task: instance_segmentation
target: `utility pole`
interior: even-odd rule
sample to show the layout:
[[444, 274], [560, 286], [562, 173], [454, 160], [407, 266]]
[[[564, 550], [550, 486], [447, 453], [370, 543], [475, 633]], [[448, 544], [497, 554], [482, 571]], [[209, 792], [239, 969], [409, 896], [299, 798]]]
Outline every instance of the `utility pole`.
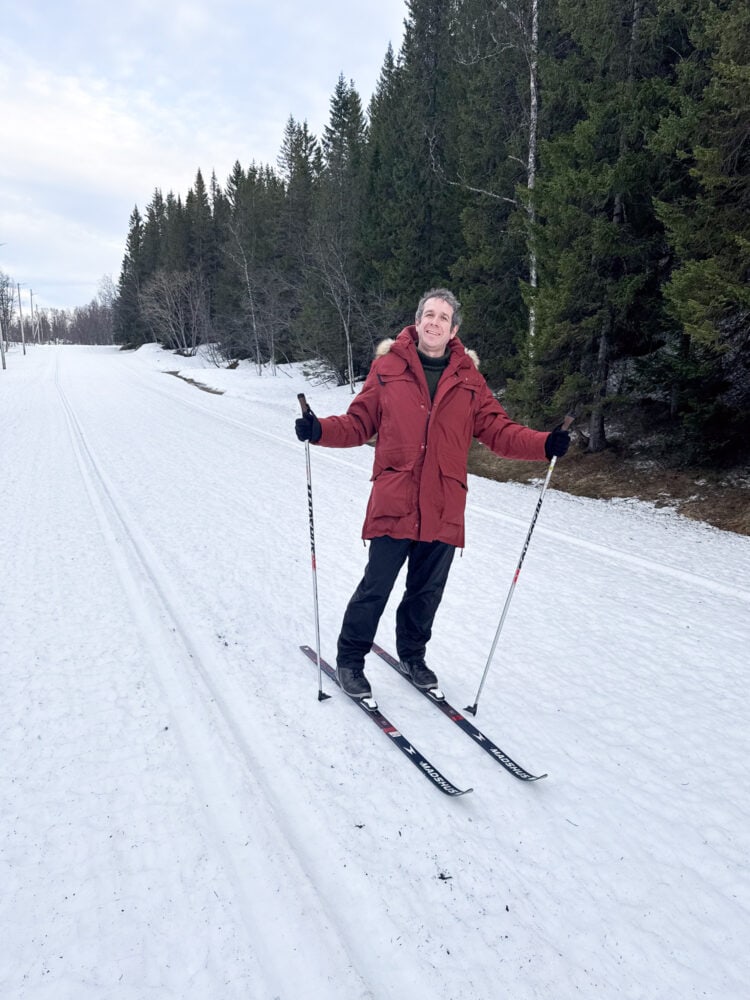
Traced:
[[17, 283], [17, 290], [19, 306], [19, 323], [21, 332], [21, 336], [23, 348], [23, 353], [25, 357], [26, 352], [25, 345], [25, 338], [23, 318], [21, 299], [20, 288], [20, 283]]
[[[0, 360], [3, 370], [7, 370], [5, 355], [5, 347], [4, 345], [5, 329], [0, 315]], [[12, 309], [12, 286], [8, 280], [7, 288], [10, 290], [10, 301], [8, 304], [8, 314], [9, 316]], [[4, 242], [0, 246], [6, 245]]]
[[31, 331], [30, 343], [32, 343], [36, 340], [35, 333], [34, 315], [33, 296], [33, 292], [31, 288], [29, 289], [30, 305], [30, 325]]

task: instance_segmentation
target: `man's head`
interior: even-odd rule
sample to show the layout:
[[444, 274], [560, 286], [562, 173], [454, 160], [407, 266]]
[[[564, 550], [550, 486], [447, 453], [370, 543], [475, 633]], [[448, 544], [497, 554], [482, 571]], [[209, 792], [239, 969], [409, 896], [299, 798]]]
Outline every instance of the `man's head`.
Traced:
[[418, 349], [428, 356], [439, 357], [444, 355], [449, 341], [455, 337], [461, 322], [460, 304], [455, 296], [448, 289], [438, 288], [427, 292], [422, 297], [417, 308], [415, 320], [418, 338]]

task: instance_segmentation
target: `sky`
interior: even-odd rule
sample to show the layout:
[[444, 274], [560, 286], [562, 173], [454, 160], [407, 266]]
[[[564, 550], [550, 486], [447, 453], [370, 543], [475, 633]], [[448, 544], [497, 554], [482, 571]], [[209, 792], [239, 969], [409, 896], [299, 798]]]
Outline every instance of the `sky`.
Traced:
[[[244, 361], [234, 371], [146, 345], [138, 350], [13, 344], [0, 377], [2, 547], [0, 561], [0, 996], [5, 1000], [674, 1000], [747, 1000], [750, 977], [750, 673], [748, 665], [750, 538], [684, 519], [665, 506], [570, 496], [557, 490], [554, 469], [473, 721], [506, 754], [544, 780], [518, 781], [373, 653], [365, 669], [382, 714], [465, 796], [448, 797], [327, 679], [319, 702], [317, 671], [297, 647], [315, 642], [305, 447], [293, 435], [300, 391], [320, 416], [344, 412], [350, 390], [305, 382], [300, 366], [282, 366], [276, 378]], [[542, 487], [467, 477], [466, 548], [455, 558], [428, 649], [428, 661], [453, 707], [472, 705]], [[310, 450], [322, 657], [333, 660], [342, 616], [367, 560], [361, 536], [374, 453], [365, 447]], [[403, 571], [378, 629], [378, 643], [392, 651]]]
[[390, 42], [397, 53], [402, 42], [406, 0], [324, 0], [314, 5], [305, 0], [162, 0], [158, 3], [130, 0], [117, 4], [64, 0], [0, 0], [0, 119], [4, 123], [0, 163], [0, 269], [21, 285], [24, 306], [28, 309], [30, 289], [35, 307], [74, 308], [96, 297], [103, 275], [119, 276], [130, 214], [136, 204], [142, 212], [157, 188], [185, 196], [200, 168], [207, 182], [213, 170], [223, 186], [235, 161], [275, 164], [288, 116], [307, 123], [319, 135], [328, 118], [329, 103], [340, 74], [354, 83], [366, 107], [372, 95]]

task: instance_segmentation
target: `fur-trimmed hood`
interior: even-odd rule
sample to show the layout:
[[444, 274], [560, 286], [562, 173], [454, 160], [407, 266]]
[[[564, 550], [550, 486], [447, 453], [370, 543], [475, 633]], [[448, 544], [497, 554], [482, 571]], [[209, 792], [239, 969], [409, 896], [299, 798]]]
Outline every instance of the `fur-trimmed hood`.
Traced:
[[[395, 343], [395, 338], [385, 338], [376, 345], [375, 358], [383, 357], [389, 352], [391, 347]], [[480, 367], [480, 359], [475, 351], [464, 347], [464, 351], [474, 364], [478, 371]]]

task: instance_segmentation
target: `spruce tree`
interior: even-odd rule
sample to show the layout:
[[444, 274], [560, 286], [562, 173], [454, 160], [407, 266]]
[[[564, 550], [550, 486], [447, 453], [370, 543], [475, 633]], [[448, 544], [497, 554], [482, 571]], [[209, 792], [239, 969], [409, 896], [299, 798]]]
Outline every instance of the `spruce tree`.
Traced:
[[143, 229], [141, 254], [144, 278], [150, 277], [166, 263], [166, 206], [160, 190], [156, 189], [151, 201], [146, 208], [145, 218]]
[[400, 220], [399, 204], [401, 199], [397, 195], [397, 176], [402, 170], [396, 166], [404, 148], [405, 132], [402, 110], [403, 100], [403, 69], [396, 63], [392, 48], [389, 44], [376, 88], [368, 109], [369, 128], [364, 167], [359, 252], [368, 313], [380, 320], [380, 334], [391, 333], [408, 317], [408, 305], [393, 273], [394, 235]]
[[664, 291], [671, 311], [679, 325], [679, 334], [646, 372], [671, 386], [672, 415], [680, 427], [679, 439], [686, 458], [732, 461], [747, 453], [746, 429], [750, 413], [750, 208], [750, 11], [746, 5], [709, 1], [693, 5], [688, 30], [693, 52], [679, 66], [672, 114], [665, 116], [653, 141], [654, 148], [673, 156], [682, 169], [681, 183], [664, 191], [657, 205], [673, 251], [673, 270]]
[[368, 369], [372, 354], [371, 339], [366, 336], [358, 250], [362, 193], [362, 169], [366, 136], [366, 126], [360, 98], [352, 82], [347, 83], [341, 74], [331, 100], [329, 121], [322, 136], [323, 169], [316, 187], [308, 263], [309, 276], [308, 299], [314, 298], [314, 307], [307, 321], [311, 350], [324, 360], [339, 383], [348, 382], [353, 392], [356, 375]]
[[147, 341], [147, 328], [141, 312], [140, 295], [145, 276], [143, 256], [143, 220], [136, 205], [130, 216], [126, 246], [119, 279], [117, 295], [114, 306], [114, 336], [117, 343], [133, 347], [139, 346]]
[[189, 245], [189, 234], [187, 217], [181, 196], [169, 192], [165, 200], [164, 257], [164, 266], [170, 272], [187, 270], [190, 250]]
[[653, 207], [653, 194], [659, 190], [662, 164], [645, 140], [659, 121], [658, 81], [672, 70], [663, 64], [661, 37], [665, 28], [656, 13], [640, 0], [560, 0], [559, 12], [567, 43], [555, 72], [569, 94], [577, 94], [580, 118], [569, 130], [543, 143], [537, 192], [540, 287], [535, 299], [539, 318], [539, 335], [532, 378], [512, 389], [530, 411], [542, 408], [551, 418], [577, 402], [588, 421], [588, 450], [599, 451], [607, 445], [606, 418], [616, 382], [612, 377], [630, 359], [652, 351], [664, 332], [664, 311], [659, 279], [664, 247], [663, 231]]
[[444, 183], [439, 170], [453, 171], [451, 136], [455, 111], [452, 47], [452, 5], [444, 0], [409, 0], [404, 42], [397, 66], [384, 66], [379, 93], [372, 107], [368, 191], [371, 201], [368, 225], [370, 245], [378, 248], [377, 269], [383, 299], [396, 301], [402, 320], [411, 320], [418, 297], [431, 285], [447, 283], [452, 265], [462, 250], [460, 214], [463, 203], [462, 193]]
[[288, 271], [282, 237], [285, 192], [282, 180], [271, 168], [252, 165], [244, 172], [237, 162], [227, 183], [226, 200], [229, 210], [224, 228], [223, 252], [225, 261], [223, 280], [226, 284], [223, 299], [229, 312], [223, 319], [225, 352], [235, 357], [252, 357], [260, 374], [268, 363], [273, 373], [277, 361], [289, 355], [288, 329], [295, 302], [293, 280]]
[[205, 283], [207, 289], [211, 289], [218, 266], [218, 254], [211, 202], [200, 168], [193, 186], [188, 193], [185, 204], [188, 238], [188, 266], [198, 274]]
[[310, 132], [307, 122], [299, 123], [290, 115], [285, 130], [282, 145], [277, 162], [284, 185], [284, 198], [281, 211], [279, 236], [280, 262], [289, 283], [291, 301], [289, 329], [301, 356], [305, 356], [308, 339], [307, 323], [314, 314], [315, 306], [314, 295], [310, 290], [306, 262], [309, 255], [315, 191], [323, 167], [322, 156], [317, 138]]

